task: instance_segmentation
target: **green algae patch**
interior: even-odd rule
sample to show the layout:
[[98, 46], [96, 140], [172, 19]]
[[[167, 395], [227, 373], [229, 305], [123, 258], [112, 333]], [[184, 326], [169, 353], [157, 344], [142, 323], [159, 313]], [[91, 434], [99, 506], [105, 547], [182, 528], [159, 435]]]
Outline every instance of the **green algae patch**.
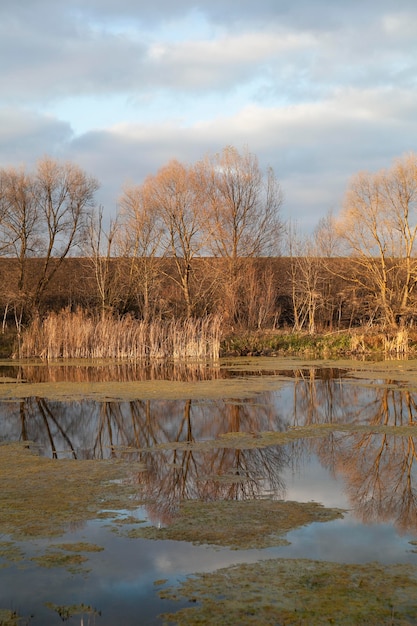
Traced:
[[[355, 359], [314, 359], [283, 357], [242, 357], [220, 360], [215, 369], [221, 376], [213, 375], [213, 379], [197, 379], [190, 374], [190, 380], [145, 379], [120, 381], [116, 379], [96, 380], [83, 380], [80, 373], [78, 380], [64, 381], [55, 380], [51, 373], [51, 381], [35, 382], [5, 375], [0, 378], [0, 401], [14, 401], [30, 397], [36, 397], [59, 401], [95, 400], [100, 401], [168, 400], [198, 399], [251, 398], [262, 392], [278, 390], [288, 381], [295, 378], [288, 372], [298, 372], [308, 368], [345, 369], [353, 385], [357, 382], [363, 384], [363, 379], [376, 380], [383, 378], [407, 383], [413, 387], [417, 386], [417, 360], [396, 360], [362, 361]], [[69, 368], [103, 366], [102, 360], [91, 360], [81, 361], [66, 360], [56, 363], [56, 367], [64, 365]], [[34, 368], [45, 369], [45, 364], [37, 362], [28, 365]], [[233, 372], [235, 376], [222, 378], [221, 371]], [[26, 362], [14, 362], [15, 366], [29, 367]], [[123, 362], [116, 361], [112, 364], [122, 366]], [[48, 366], [53, 373], [53, 363]], [[10, 366], [10, 361], [2, 364]]]
[[113, 528], [114, 527], [132, 525], [142, 524], [146, 523], [146, 519], [138, 519], [137, 517], [131, 516], [126, 516], [128, 517], [116, 518], [112, 521]]
[[69, 552], [100, 552], [104, 550], [103, 547], [96, 544], [92, 544], [87, 542], [78, 542], [74, 543], [68, 543], [54, 544], [54, 548], [62, 550]]
[[[101, 612], [89, 605], [84, 604], [60, 605], [55, 604], [51, 602], [49, 602], [44, 605], [58, 614], [62, 621], [68, 621], [71, 617], [78, 616], [100, 616]], [[83, 623], [83, 619], [81, 617], [81, 624]], [[90, 623], [90, 620], [87, 622]]]
[[12, 541], [5, 541], [0, 543], [0, 562], [0, 568], [6, 567], [12, 563], [17, 563], [23, 561], [24, 557], [23, 551]]
[[64, 568], [71, 573], [75, 574], [88, 571], [82, 565], [88, 560], [86, 556], [79, 554], [66, 554], [60, 551], [48, 550], [44, 555], [32, 557], [32, 561], [36, 562], [38, 566], [46, 568]]
[[315, 502], [304, 503], [262, 499], [258, 500], [205, 502], [197, 501], [184, 501], [171, 525], [161, 528], [150, 526], [132, 529], [125, 534], [130, 538], [163, 539], [191, 542], [197, 544], [211, 544], [239, 549], [262, 548], [288, 544], [283, 535], [293, 529], [314, 522], [324, 522], [343, 517], [343, 512], [337, 509], [328, 509]]
[[0, 626], [20, 626], [29, 623], [21, 617], [16, 611], [5, 609], [0, 608]]
[[0, 400], [13, 401], [30, 397], [37, 397], [60, 401], [94, 400], [99, 401], [133, 401], [139, 399], [175, 400], [190, 399], [221, 399], [227, 397], [249, 398], [259, 393], [270, 390], [278, 390], [284, 382], [277, 376], [254, 376], [246, 379], [218, 379], [188, 382], [163, 380], [124, 382], [111, 381], [105, 382], [80, 382], [4, 383], [0, 385]]
[[[154, 452], [168, 450], [184, 450], [200, 452], [222, 449], [246, 450], [251, 449], [258, 449], [287, 444], [297, 440], [304, 439], [324, 438], [332, 433], [382, 434], [409, 437], [417, 436], [417, 422], [405, 425], [352, 424], [325, 423], [296, 427], [291, 427], [285, 431], [268, 431], [250, 432], [240, 431], [221, 434], [218, 438], [199, 441], [166, 442], [149, 447], [138, 449], [143, 452]], [[222, 480], [220, 475], [217, 480]]]
[[415, 548], [410, 551], [416, 553], [417, 553], [417, 541], [410, 541], [409, 544], [413, 546], [415, 546]]
[[372, 563], [361, 565], [340, 564], [307, 560], [272, 559], [252, 564], [244, 564], [223, 569], [207, 574], [199, 574], [189, 578], [177, 588], [170, 588], [159, 593], [162, 598], [173, 600], [189, 600], [194, 606], [162, 615], [165, 624], [190, 625], [217, 624], [225, 626], [240, 624], [268, 624], [321, 626], [325, 624], [349, 625], [362, 624], [369, 626], [417, 624], [417, 568], [405, 565], [383, 565]]
[[137, 502], [131, 497], [135, 495], [135, 487], [127, 479], [130, 471], [136, 471], [143, 468], [138, 464], [133, 467], [122, 462], [108, 461], [53, 460], [38, 456], [22, 444], [0, 444], [0, 533], [7, 535], [16, 540], [44, 537], [59, 536], [69, 528], [95, 518], [102, 509], [111, 510], [132, 509], [137, 507]]

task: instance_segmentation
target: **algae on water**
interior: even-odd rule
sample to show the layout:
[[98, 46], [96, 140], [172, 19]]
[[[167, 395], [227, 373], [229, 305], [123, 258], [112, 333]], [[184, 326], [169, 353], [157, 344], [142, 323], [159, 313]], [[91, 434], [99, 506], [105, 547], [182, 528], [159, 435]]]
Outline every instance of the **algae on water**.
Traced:
[[177, 588], [169, 588], [160, 592], [160, 597], [171, 600], [181, 600], [188, 599], [192, 606], [162, 616], [165, 624], [184, 626], [218, 624], [224, 626], [233, 626], [237, 624], [319, 626], [330, 624], [341, 626], [363, 625], [372, 626], [417, 624], [417, 567], [403, 565], [383, 565], [375, 563], [361, 565], [343, 564], [306, 560], [272, 559], [252, 564], [244, 564], [230, 567], [206, 574], [198, 574], [189, 578]]
[[287, 543], [284, 536], [289, 530], [314, 522], [324, 522], [342, 517], [342, 511], [335, 509], [328, 509], [315, 502], [302, 503], [264, 499], [204, 502], [198, 501], [186, 501], [181, 504], [171, 524], [167, 527], [159, 528], [148, 526], [131, 529], [126, 533], [130, 538], [165, 539], [232, 547], [238, 549], [263, 548]]
[[131, 497], [137, 494], [135, 486], [119, 479], [127, 478], [129, 471], [144, 469], [136, 463], [135, 468], [122, 462], [104, 461], [96, 461], [54, 460], [39, 456], [30, 450], [25, 444], [15, 443], [13, 444], [0, 444], [0, 492], [1, 496], [0, 519], [0, 533], [16, 539], [24, 539], [38, 537], [58, 536], [68, 529], [71, 523], [82, 523], [90, 519], [94, 519], [101, 510], [108, 509], [116, 510], [137, 507], [137, 502]]

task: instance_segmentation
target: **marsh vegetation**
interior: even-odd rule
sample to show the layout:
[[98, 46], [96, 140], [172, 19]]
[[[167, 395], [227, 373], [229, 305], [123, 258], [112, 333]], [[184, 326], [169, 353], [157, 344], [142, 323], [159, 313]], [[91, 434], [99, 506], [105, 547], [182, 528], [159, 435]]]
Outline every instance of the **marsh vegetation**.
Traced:
[[416, 240], [417, 156], [412, 153], [399, 158], [388, 168], [377, 173], [362, 172], [353, 178], [347, 190], [342, 210], [321, 220], [312, 234], [304, 238], [281, 219], [282, 191], [272, 169], [262, 170], [255, 154], [229, 146], [190, 165], [173, 160], [140, 184], [129, 184], [121, 191], [118, 216], [105, 225], [103, 208], [95, 207], [94, 196], [100, 184], [76, 165], [44, 157], [32, 171], [0, 167], [0, 312], [2, 319], [0, 352], [7, 356], [57, 358], [66, 355], [79, 358], [115, 357], [132, 358], [216, 358], [221, 354], [313, 353], [317, 356], [378, 352], [396, 357], [413, 355], [416, 348], [415, 321]]
[[[125, 624], [136, 623], [139, 609], [143, 623], [260, 623], [323, 623], [323, 619], [343, 624], [413, 624], [417, 616], [416, 596], [417, 568], [415, 545], [417, 538], [415, 427], [417, 420], [417, 384], [414, 361], [322, 361], [285, 358], [248, 358], [208, 364], [146, 365], [80, 361], [2, 364], [0, 444], [0, 531], [4, 537], [0, 545], [3, 621], [34, 616], [30, 624], [59, 624], [62, 616], [75, 625], [82, 615], [106, 626], [123, 615]], [[38, 579], [33, 588], [24, 581]], [[120, 607], [120, 584], [125, 589]], [[7, 599], [16, 598], [14, 607]]]

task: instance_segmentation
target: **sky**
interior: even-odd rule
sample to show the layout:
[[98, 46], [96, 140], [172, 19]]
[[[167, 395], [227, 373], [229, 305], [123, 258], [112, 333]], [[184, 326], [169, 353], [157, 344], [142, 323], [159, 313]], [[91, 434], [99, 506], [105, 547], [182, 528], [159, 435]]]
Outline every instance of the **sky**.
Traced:
[[330, 210], [337, 215], [351, 177], [362, 170], [373, 171], [390, 166], [393, 160], [417, 148], [417, 3], [413, 0], [148, 0], [0, 0], [0, 167], [24, 166], [30, 169], [43, 156], [72, 161], [99, 180], [101, 186], [96, 198], [108, 216], [116, 216], [119, 197], [125, 184], [138, 184], [174, 158], [190, 164], [229, 145], [255, 153], [262, 168], [273, 167], [285, 197], [280, 216], [308, 234]]

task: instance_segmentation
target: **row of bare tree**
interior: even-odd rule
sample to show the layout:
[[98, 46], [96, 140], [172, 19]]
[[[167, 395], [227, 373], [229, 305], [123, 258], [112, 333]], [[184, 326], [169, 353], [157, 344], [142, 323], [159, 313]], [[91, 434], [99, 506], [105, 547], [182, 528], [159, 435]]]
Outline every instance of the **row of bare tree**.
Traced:
[[[371, 323], [393, 327], [413, 323], [416, 300], [417, 263], [415, 245], [417, 230], [417, 155], [411, 153], [394, 162], [390, 168], [376, 173], [361, 172], [351, 180], [339, 215], [329, 214], [319, 222], [313, 235], [300, 236], [295, 224], [284, 224], [281, 218], [282, 192], [272, 169], [262, 172], [255, 154], [229, 147], [192, 165], [172, 161], [138, 185], [126, 185], [120, 196], [117, 216], [108, 223], [103, 208], [94, 204], [99, 183], [74, 164], [43, 158], [33, 172], [11, 168], [0, 169], [0, 256], [13, 260], [19, 275], [13, 280], [4, 275], [0, 295], [4, 318], [13, 313], [17, 323], [43, 312], [53, 296], [52, 286], [61, 274], [66, 257], [82, 257], [89, 268], [88, 305], [101, 310], [132, 311], [144, 321], [159, 317], [195, 317], [216, 311], [232, 325], [258, 328], [283, 324], [283, 297], [287, 307], [285, 323], [314, 334], [319, 328]], [[278, 274], [274, 262], [281, 253], [287, 261]]]
[[[293, 228], [288, 239], [290, 256], [293, 260], [291, 272], [291, 285], [294, 308], [294, 324], [296, 328], [307, 328], [313, 333], [329, 302], [338, 309], [337, 318], [341, 319], [349, 309], [348, 321], [370, 325], [376, 324], [392, 328], [412, 325], [416, 319], [417, 307], [417, 259], [416, 255], [417, 217], [417, 154], [411, 153], [395, 161], [390, 168], [373, 173], [361, 172], [352, 178], [345, 195], [342, 208], [335, 217], [331, 211], [319, 223], [312, 237], [300, 239]], [[333, 278], [338, 285], [338, 294], [334, 290]], [[337, 283], [337, 278], [341, 279], [343, 283]]]

